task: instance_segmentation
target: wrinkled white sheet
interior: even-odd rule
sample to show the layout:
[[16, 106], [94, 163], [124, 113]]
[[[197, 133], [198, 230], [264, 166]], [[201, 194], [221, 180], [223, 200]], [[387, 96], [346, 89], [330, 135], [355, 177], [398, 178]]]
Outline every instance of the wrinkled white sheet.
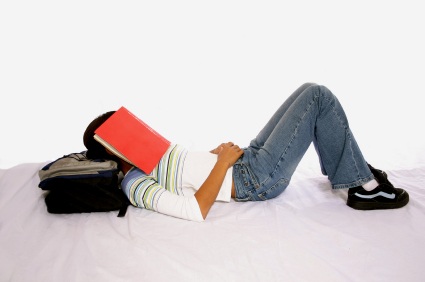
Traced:
[[25, 163], [6, 170], [0, 170], [0, 281], [103, 281], [307, 281], [425, 281], [425, 166], [420, 166], [405, 170], [386, 170], [393, 184], [406, 188], [411, 197], [410, 203], [402, 209], [385, 211], [357, 211], [345, 206], [346, 190], [332, 191], [326, 178], [322, 176], [316, 167], [300, 167], [287, 190], [279, 197], [270, 201], [253, 203], [215, 203], [206, 221], [202, 223], [190, 222], [131, 207], [124, 218], [118, 218], [116, 212], [87, 214], [55, 215], [47, 213], [43, 198], [43, 192], [38, 186], [38, 171], [44, 163]]

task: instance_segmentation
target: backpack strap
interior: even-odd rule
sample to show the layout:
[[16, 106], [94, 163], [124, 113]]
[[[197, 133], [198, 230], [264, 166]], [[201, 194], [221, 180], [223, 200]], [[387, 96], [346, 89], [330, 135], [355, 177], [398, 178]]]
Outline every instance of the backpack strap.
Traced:
[[129, 202], [125, 202], [124, 204], [123, 202], [123, 205], [120, 209], [117, 217], [124, 217], [127, 211], [129, 204]]

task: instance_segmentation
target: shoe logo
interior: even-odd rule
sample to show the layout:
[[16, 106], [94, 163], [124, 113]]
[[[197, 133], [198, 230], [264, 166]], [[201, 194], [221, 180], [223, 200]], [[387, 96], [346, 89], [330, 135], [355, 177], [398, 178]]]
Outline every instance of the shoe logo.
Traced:
[[381, 196], [390, 199], [395, 199], [395, 193], [391, 193], [391, 194], [384, 192], [380, 191], [380, 192], [374, 194], [368, 195], [363, 195], [358, 193], [355, 193], [355, 197], [356, 196], [360, 198], [368, 199], [372, 199], [376, 197]]

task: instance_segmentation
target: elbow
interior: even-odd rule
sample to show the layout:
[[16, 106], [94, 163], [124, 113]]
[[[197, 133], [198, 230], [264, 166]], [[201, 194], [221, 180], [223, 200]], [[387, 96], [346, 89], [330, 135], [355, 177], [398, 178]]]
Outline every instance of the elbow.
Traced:
[[200, 212], [202, 216], [203, 220], [206, 220], [207, 216], [209, 212], [209, 208], [201, 208], [201, 205], [199, 205], [200, 207]]
[[200, 198], [195, 192], [194, 198], [195, 196], [196, 202], [197, 202], [200, 213], [201, 217], [202, 215], [203, 220], [206, 220], [208, 214], [211, 207], [211, 204], [208, 203], [203, 200], [201, 196]]

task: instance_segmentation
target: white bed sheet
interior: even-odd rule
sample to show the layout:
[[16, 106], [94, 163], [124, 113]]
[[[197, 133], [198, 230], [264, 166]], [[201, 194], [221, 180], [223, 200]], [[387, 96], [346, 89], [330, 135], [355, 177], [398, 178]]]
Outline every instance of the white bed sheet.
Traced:
[[205, 222], [199, 223], [187, 221], [132, 207], [124, 218], [118, 218], [116, 212], [66, 215], [55, 215], [47, 213], [43, 197], [43, 192], [38, 186], [38, 171], [45, 163], [26, 163], [0, 171], [0, 281], [194, 281], [425, 281], [425, 187], [425, 165], [402, 170], [386, 170], [393, 184], [405, 187], [411, 197], [410, 203], [402, 209], [385, 211], [357, 211], [345, 206], [346, 190], [332, 191], [326, 178], [318, 173], [317, 167], [300, 167], [287, 190], [277, 198], [266, 202], [230, 203], [216, 203]]

